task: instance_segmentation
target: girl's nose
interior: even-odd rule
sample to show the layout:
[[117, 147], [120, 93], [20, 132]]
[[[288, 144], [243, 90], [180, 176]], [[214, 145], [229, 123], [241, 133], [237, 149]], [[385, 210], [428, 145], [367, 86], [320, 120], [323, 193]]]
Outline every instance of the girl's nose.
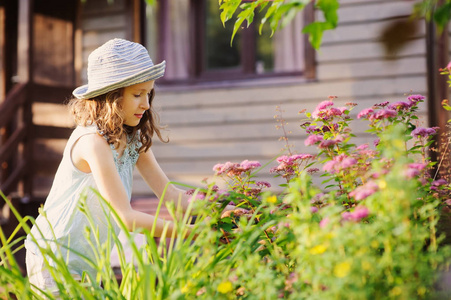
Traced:
[[145, 110], [148, 110], [150, 107], [149, 99], [147, 95], [142, 102], [141, 100], [141, 108]]

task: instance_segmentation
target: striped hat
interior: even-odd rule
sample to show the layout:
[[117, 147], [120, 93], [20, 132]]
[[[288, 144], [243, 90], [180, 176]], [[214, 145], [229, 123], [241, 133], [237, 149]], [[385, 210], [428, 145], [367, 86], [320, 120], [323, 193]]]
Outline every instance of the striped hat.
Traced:
[[73, 95], [79, 99], [90, 99], [116, 89], [160, 78], [164, 75], [166, 61], [161, 62], [160, 64], [154, 65], [147, 50], [140, 44], [117, 38], [107, 42], [95, 50], [89, 55], [87, 72], [88, 78], [88, 84], [79, 87], [74, 90]]

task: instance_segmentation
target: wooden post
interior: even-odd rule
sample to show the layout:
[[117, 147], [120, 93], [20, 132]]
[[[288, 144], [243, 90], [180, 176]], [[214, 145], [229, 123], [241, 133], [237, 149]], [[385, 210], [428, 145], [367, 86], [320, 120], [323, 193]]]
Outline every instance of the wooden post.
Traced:
[[19, 0], [18, 32], [18, 38], [17, 61], [17, 80], [22, 83], [26, 83], [31, 81], [31, 67], [32, 61], [31, 57], [32, 47], [32, 4], [33, 0]]
[[5, 67], [6, 63], [5, 56], [5, 27], [6, 23], [5, 16], [5, 8], [4, 6], [0, 6], [0, 29], [1, 27], [0, 36], [0, 105], [4, 99], [6, 95], [6, 78]]
[[202, 72], [205, 68], [205, 62], [203, 58], [205, 57], [205, 45], [204, 41], [205, 31], [205, 26], [204, 22], [206, 14], [205, 7], [201, 1], [194, 0], [190, 0], [190, 15], [191, 15], [189, 27], [190, 28], [189, 32], [190, 38], [193, 42], [190, 49], [190, 63], [189, 70], [190, 78], [195, 78], [199, 77]]
[[[426, 48], [427, 76], [428, 98], [428, 118], [430, 127], [439, 127], [439, 133], [433, 146], [434, 148], [439, 149], [442, 153], [434, 151], [429, 152], [432, 161], [439, 162], [440, 168], [440, 172], [442, 176], [448, 176], [451, 174], [443, 174], [443, 169], [449, 169], [451, 162], [450, 154], [443, 156], [444, 151], [443, 146], [449, 147], [442, 142], [440, 146], [440, 138], [446, 138], [448, 130], [446, 126], [449, 118], [449, 113], [443, 109], [441, 103], [443, 99], [449, 99], [449, 91], [445, 76], [439, 74], [439, 68], [445, 68], [449, 60], [448, 33], [448, 26], [445, 26], [444, 32], [438, 35], [436, 26], [434, 21], [426, 22]], [[436, 169], [430, 174], [433, 176], [438, 173]]]
[[[310, 43], [307, 34], [304, 34], [304, 63], [305, 61], [304, 77], [308, 79], [316, 79], [316, 54], [315, 50]], [[313, 1], [304, 8], [304, 26], [314, 22], [315, 16], [315, 11]]]
[[32, 100], [28, 91], [33, 81], [32, 62], [33, 64], [33, 14], [34, 0], [19, 0], [18, 33], [18, 45], [17, 62], [18, 66], [17, 75], [18, 81], [22, 83], [28, 83], [28, 89], [26, 93], [26, 100], [22, 110], [22, 118], [18, 122], [17, 127], [25, 126], [26, 134], [23, 145], [22, 153], [19, 154], [19, 159], [23, 159], [28, 167], [25, 176], [24, 174], [22, 197], [27, 198], [32, 198], [32, 165], [33, 151], [32, 122]]
[[141, 32], [142, 31], [141, 24], [141, 12], [144, 8], [141, 7], [141, 0], [128, 0], [126, 5], [127, 9], [127, 30], [126, 35], [127, 39], [131, 40], [138, 43], [142, 43]]
[[81, 26], [82, 18], [82, 10], [83, 6], [81, 1], [77, 1], [76, 8], [77, 6], [77, 10], [75, 14], [74, 27], [74, 54], [73, 52], [74, 58], [74, 78], [75, 78], [74, 82], [75, 86], [80, 86], [82, 83], [81, 74], [83, 67], [83, 31]]

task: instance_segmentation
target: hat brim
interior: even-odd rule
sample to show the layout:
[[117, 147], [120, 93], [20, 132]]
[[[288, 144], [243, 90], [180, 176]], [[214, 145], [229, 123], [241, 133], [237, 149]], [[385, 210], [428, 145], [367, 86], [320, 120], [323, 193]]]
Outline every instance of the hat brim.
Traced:
[[88, 84], [80, 86], [73, 91], [74, 96], [79, 99], [91, 99], [98, 96], [114, 90], [120, 88], [129, 86], [141, 83], [152, 80], [156, 80], [164, 75], [166, 62], [162, 61], [161, 63], [153, 66], [143, 71], [133, 75], [120, 81], [116, 82], [104, 87], [93, 90], [89, 90], [89, 86]]

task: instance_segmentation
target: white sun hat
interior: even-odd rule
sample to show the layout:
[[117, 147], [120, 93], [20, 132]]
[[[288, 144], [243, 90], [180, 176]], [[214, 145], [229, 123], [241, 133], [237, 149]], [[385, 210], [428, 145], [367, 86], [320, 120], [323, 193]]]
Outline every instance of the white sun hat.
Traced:
[[78, 87], [73, 91], [73, 95], [79, 99], [90, 99], [116, 89], [152, 80], [156, 80], [164, 75], [166, 62], [164, 61], [159, 64], [154, 65], [145, 47], [140, 44], [121, 39], [116, 38], [107, 42], [95, 50], [89, 55], [87, 71], [88, 84]]

